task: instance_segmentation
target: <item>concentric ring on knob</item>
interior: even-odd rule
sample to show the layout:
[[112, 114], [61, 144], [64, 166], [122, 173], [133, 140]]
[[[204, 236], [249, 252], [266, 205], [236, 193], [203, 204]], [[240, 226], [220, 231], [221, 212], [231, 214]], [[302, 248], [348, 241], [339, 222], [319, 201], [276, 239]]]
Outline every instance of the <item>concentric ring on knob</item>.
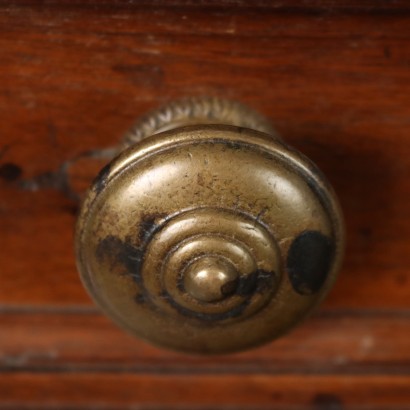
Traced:
[[[250, 216], [242, 213], [218, 208], [198, 208], [181, 213], [169, 219], [155, 230], [151, 237], [147, 238], [147, 245], [144, 251], [144, 261], [141, 268], [141, 275], [146, 299], [164, 312], [175, 313], [169, 311], [174, 310], [185, 316], [210, 321], [233, 319], [239, 316], [241, 320], [253, 314], [267, 303], [279, 284], [280, 256], [276, 242], [272, 234], [259, 222]], [[238, 274], [235, 292], [219, 300], [205, 303], [192, 296], [185, 288], [185, 276], [195, 262], [203, 258], [210, 258], [232, 268]]]
[[[332, 189], [320, 172], [309, 160], [280, 141], [265, 134], [247, 129], [220, 125], [205, 125], [181, 128], [158, 134], [131, 147], [108, 165], [97, 178], [84, 203], [77, 227], [76, 247], [78, 266], [85, 285], [95, 300], [116, 322], [133, 333], [154, 343], [179, 350], [206, 353], [230, 352], [261, 344], [281, 335], [301, 320], [323, 299], [335, 280], [343, 254], [343, 236], [342, 215]], [[199, 271], [220, 278], [208, 289], [200, 289]]]

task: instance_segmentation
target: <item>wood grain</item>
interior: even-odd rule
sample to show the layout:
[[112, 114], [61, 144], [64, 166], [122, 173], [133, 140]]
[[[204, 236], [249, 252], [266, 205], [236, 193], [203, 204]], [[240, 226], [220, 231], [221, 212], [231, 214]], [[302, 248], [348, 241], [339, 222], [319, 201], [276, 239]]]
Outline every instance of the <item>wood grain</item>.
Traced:
[[[410, 325], [410, 8], [407, 1], [283, 1], [153, 1], [30, 1], [0, 3], [0, 408], [142, 408], [237, 409], [280, 408], [339, 409], [346, 408], [389, 409], [410, 408]], [[345, 263], [338, 282], [318, 313], [281, 341], [247, 353], [219, 358], [195, 358], [157, 349], [124, 334], [96, 311], [78, 280], [73, 253], [73, 232], [80, 195], [104, 162], [104, 158], [90, 158], [85, 155], [114, 145], [138, 116], [174, 98], [198, 95], [218, 95], [243, 101], [268, 116], [285, 139], [314, 160], [329, 178], [340, 198], [345, 215], [348, 236]]]
[[[410, 377], [356, 376], [352, 377], [316, 376], [310, 377], [300, 376], [232, 375], [175, 375], [171, 378], [166, 376], [91, 373], [87, 374], [34, 374], [21, 373], [8, 375], [0, 375], [0, 395], [6, 393], [8, 398], [7, 408], [86, 409], [110, 409], [114, 408], [131, 409], [189, 409], [214, 410], [223, 408], [234, 409], [271, 409], [274, 402], [278, 409], [298, 409], [302, 408], [323, 409], [366, 408], [378, 410], [383, 409], [408, 409], [407, 404], [410, 398], [409, 385]], [[201, 401], [197, 402], [200, 394]], [[134, 403], [139, 403], [137, 408]]]
[[0, 340], [0, 364], [5, 371], [26, 371], [40, 369], [56, 372], [73, 371], [82, 372], [99, 371], [145, 373], [178, 374], [290, 374], [321, 375], [328, 374], [407, 375], [410, 362], [410, 350], [407, 345], [410, 338], [409, 314], [402, 312], [359, 312], [322, 312], [294, 330], [286, 337], [266, 346], [239, 354], [216, 356], [203, 356], [186, 355], [155, 348], [126, 334], [94, 309], [78, 309], [35, 312], [28, 310], [3, 311], [0, 315], [0, 327], [7, 336]]

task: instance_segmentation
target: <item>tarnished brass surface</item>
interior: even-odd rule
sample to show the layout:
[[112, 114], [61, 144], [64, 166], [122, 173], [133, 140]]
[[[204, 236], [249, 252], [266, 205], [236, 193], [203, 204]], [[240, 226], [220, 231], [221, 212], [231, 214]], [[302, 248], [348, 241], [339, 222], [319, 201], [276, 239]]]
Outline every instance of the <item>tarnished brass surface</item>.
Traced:
[[[188, 352], [217, 353], [237, 351], [269, 341], [281, 335], [301, 320], [321, 301], [335, 280], [343, 252], [343, 229], [341, 212], [332, 189], [318, 170], [310, 161], [274, 136], [247, 128], [220, 124], [225, 121], [234, 124], [239, 112], [242, 125], [247, 109], [241, 105], [213, 99], [196, 99], [174, 104], [146, 118], [141, 128], [134, 128], [125, 141], [131, 146], [104, 168], [95, 181], [84, 203], [77, 227], [76, 246], [78, 266], [84, 284], [98, 305], [121, 326], [139, 336], [159, 345]], [[175, 107], [194, 105], [186, 110], [187, 122], [197, 124], [161, 132], [167, 121], [157, 119], [168, 112], [168, 127], [184, 123], [183, 116]], [[219, 119], [215, 110], [210, 117], [203, 114], [207, 101], [219, 106], [230, 107], [234, 112]], [[249, 111], [249, 122], [264, 131], [270, 129], [265, 120]], [[146, 139], [147, 124], [151, 124], [150, 131], [159, 133]], [[202, 100], [203, 107], [195, 114], [195, 104]], [[172, 110], [178, 113], [176, 122]]]

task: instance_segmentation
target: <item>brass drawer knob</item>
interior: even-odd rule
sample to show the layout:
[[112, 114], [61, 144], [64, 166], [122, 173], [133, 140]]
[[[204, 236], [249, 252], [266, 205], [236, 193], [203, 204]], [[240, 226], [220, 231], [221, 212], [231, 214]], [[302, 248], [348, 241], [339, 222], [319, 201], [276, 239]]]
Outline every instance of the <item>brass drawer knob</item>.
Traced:
[[303, 319], [330, 289], [337, 275], [343, 252], [343, 229], [341, 212], [332, 189], [313, 163], [283, 142], [263, 117], [239, 103], [213, 98], [194, 98], [174, 102], [142, 119], [125, 138], [123, 152], [106, 166], [97, 177], [84, 202], [77, 226], [76, 247], [78, 266], [84, 284], [98, 305], [121, 326], [133, 333], [158, 345], [188, 352], [205, 353], [220, 353], [242, 350], [274, 339]]

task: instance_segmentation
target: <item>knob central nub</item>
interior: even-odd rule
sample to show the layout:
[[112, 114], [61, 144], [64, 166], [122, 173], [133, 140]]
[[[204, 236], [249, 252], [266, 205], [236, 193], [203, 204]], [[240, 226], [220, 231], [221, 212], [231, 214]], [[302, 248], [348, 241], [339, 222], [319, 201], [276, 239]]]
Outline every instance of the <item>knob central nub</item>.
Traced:
[[206, 256], [192, 263], [188, 268], [184, 276], [184, 280], [185, 290], [194, 298], [202, 302], [210, 303], [219, 301], [224, 299], [235, 292], [238, 284], [238, 273], [233, 265], [220, 257], [214, 256]]

